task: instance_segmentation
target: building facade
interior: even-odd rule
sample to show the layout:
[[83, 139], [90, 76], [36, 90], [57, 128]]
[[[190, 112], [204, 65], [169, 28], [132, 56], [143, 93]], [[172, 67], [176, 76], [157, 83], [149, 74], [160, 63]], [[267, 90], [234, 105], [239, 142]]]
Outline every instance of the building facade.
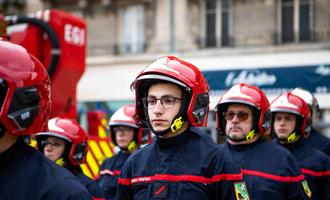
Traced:
[[[83, 102], [105, 102], [109, 105], [119, 105], [133, 101], [133, 94], [128, 87], [142, 68], [156, 59], [165, 55], [175, 55], [196, 64], [205, 74], [209, 81], [212, 95], [211, 104], [212, 109], [223, 91], [235, 83], [242, 81], [256, 85], [268, 91], [267, 95], [271, 99], [282, 92], [299, 86], [304, 87], [312, 91], [318, 99], [322, 110], [322, 119], [320, 125], [329, 137], [330, 134], [330, 68], [330, 0], [58, 0], [26, 1], [22, 0], [10, 1], [2, 0], [0, 10], [11, 14], [16, 12], [23, 13], [34, 12], [33, 8], [44, 9], [51, 8], [61, 9], [75, 14], [85, 19], [87, 23], [87, 41], [88, 47], [87, 70], [78, 86], [78, 101]], [[214, 120], [211, 114], [209, 127], [214, 127]], [[15, 10], [15, 4], [20, 6]]]

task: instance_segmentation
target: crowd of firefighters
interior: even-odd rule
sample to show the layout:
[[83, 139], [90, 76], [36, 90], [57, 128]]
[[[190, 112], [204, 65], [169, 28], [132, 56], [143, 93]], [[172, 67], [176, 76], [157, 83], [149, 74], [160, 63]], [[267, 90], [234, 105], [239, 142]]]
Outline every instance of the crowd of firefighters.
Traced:
[[[100, 167], [99, 176], [93, 180], [84, 175], [80, 167], [86, 155], [86, 143], [88, 135], [78, 123], [71, 119], [58, 117], [49, 120], [50, 100], [50, 82], [47, 72], [40, 62], [28, 53], [23, 47], [4, 41], [0, 42], [0, 199], [122, 199], [184, 199], [195, 200], [218, 199], [291, 200], [308, 199], [330, 199], [330, 140], [314, 128], [320, 113], [317, 101], [313, 94], [300, 88], [281, 94], [270, 103], [261, 88], [242, 83], [232, 86], [219, 100], [215, 109], [218, 133], [227, 137], [224, 144], [216, 144], [201, 127], [206, 126], [209, 112], [209, 88], [206, 80], [198, 68], [192, 64], [172, 56], [165, 56], [152, 63], [139, 73], [130, 88], [135, 92], [135, 105], [124, 105], [112, 115], [109, 121], [109, 136], [114, 144], [120, 149], [114, 156], [106, 159]], [[24, 137], [34, 134], [37, 139], [37, 149], [26, 144]], [[141, 146], [141, 141], [146, 129], [154, 135], [149, 144]]]

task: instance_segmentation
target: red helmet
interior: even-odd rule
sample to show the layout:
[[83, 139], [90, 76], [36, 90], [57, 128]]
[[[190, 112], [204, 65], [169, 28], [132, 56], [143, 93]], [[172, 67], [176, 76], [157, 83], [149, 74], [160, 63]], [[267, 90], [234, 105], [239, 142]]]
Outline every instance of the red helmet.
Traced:
[[311, 119], [313, 124], [317, 124], [320, 116], [320, 110], [318, 102], [315, 96], [310, 92], [306, 90], [300, 88], [296, 88], [291, 91], [292, 93], [293, 94], [300, 97], [301, 98], [307, 103], [310, 109], [311, 114], [310, 115]]
[[141, 99], [147, 95], [148, 89], [155, 81], [164, 81], [176, 84], [179, 87], [188, 94], [187, 99], [183, 99], [181, 109], [179, 114], [187, 118], [192, 126], [206, 126], [209, 109], [209, 87], [206, 80], [198, 68], [192, 64], [172, 56], [167, 56], [159, 59], [154, 62], [141, 71], [132, 84], [131, 88], [135, 89], [135, 95], [137, 114], [137, 121], [141, 126], [145, 127], [149, 120]]
[[270, 128], [270, 122], [271, 118], [269, 108], [270, 104], [265, 94], [260, 88], [242, 83], [233, 86], [225, 93], [219, 101], [216, 107], [216, 120], [218, 129], [221, 134], [225, 134], [225, 121], [222, 117], [222, 114], [227, 111], [228, 105], [236, 103], [240, 104], [244, 104], [250, 107], [254, 111], [253, 118], [254, 129], [262, 135], [264, 135], [266, 131]]
[[0, 138], [7, 130], [10, 134], [17, 135], [30, 135], [42, 131], [43, 128], [48, 120], [50, 108], [50, 81], [47, 72], [43, 66], [35, 57], [30, 54], [21, 46], [0, 40], [0, 91], [1, 95], [0, 102], [1, 107], [0, 116]]
[[280, 95], [273, 100], [270, 108], [272, 113], [281, 112], [289, 113], [294, 114], [301, 117], [302, 121], [300, 124], [297, 120], [297, 124], [296, 126], [301, 134], [305, 137], [307, 137], [309, 133], [311, 127], [310, 126], [310, 113], [308, 105], [303, 99], [298, 96], [294, 95], [292, 92], [288, 92], [281, 95]]
[[87, 140], [88, 136], [84, 129], [75, 121], [67, 118], [56, 117], [48, 121], [48, 126], [49, 132], [43, 132], [36, 134], [36, 138], [38, 143], [38, 147], [40, 151], [43, 151], [43, 148], [40, 142], [50, 136], [59, 138], [64, 140], [71, 145], [65, 145], [71, 147], [67, 150], [68, 154], [66, 159], [73, 165], [79, 165], [85, 161], [85, 157], [87, 152]]
[[109, 120], [109, 123], [108, 123], [110, 131], [110, 136], [114, 144], [117, 145], [114, 132], [113, 133], [113, 128], [117, 126], [126, 126], [134, 128], [134, 139], [137, 143], [138, 145], [141, 144], [141, 140], [143, 131], [143, 129], [138, 127], [135, 122], [134, 118], [136, 113], [135, 109], [135, 105], [131, 104], [133, 105], [127, 105], [123, 106], [116, 111], [111, 117]]

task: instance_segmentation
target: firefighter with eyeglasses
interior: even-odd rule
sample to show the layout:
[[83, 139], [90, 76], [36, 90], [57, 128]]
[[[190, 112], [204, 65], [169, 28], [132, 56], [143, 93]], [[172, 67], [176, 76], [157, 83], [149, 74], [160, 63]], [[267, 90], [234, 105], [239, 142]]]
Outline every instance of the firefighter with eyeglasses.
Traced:
[[[187, 199], [191, 200], [226, 199], [238, 199], [235, 194], [234, 186], [235, 182], [242, 182], [242, 174], [235, 160], [213, 141], [208, 134], [194, 127], [206, 126], [209, 109], [209, 88], [206, 80], [198, 68], [192, 64], [173, 56], [167, 56], [159, 59], [149, 65], [138, 74], [132, 86], [135, 92], [135, 98], [137, 114], [136, 119], [140, 127], [148, 127], [155, 136], [153, 142], [132, 154], [125, 162], [118, 180], [119, 184], [119, 189], [116, 196], [117, 200], [140, 199]], [[243, 187], [237, 187], [245, 196], [249, 192]]]

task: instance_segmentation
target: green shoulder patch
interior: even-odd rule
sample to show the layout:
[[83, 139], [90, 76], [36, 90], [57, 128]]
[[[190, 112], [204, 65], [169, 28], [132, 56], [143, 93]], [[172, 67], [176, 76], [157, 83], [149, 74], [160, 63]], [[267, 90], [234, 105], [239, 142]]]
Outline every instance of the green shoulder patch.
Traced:
[[303, 189], [305, 193], [308, 198], [311, 198], [312, 194], [312, 193], [307, 182], [307, 180], [305, 180], [301, 182]]
[[249, 196], [247, 188], [245, 182], [236, 182], [238, 183], [234, 183], [235, 192], [236, 200], [249, 200]]

